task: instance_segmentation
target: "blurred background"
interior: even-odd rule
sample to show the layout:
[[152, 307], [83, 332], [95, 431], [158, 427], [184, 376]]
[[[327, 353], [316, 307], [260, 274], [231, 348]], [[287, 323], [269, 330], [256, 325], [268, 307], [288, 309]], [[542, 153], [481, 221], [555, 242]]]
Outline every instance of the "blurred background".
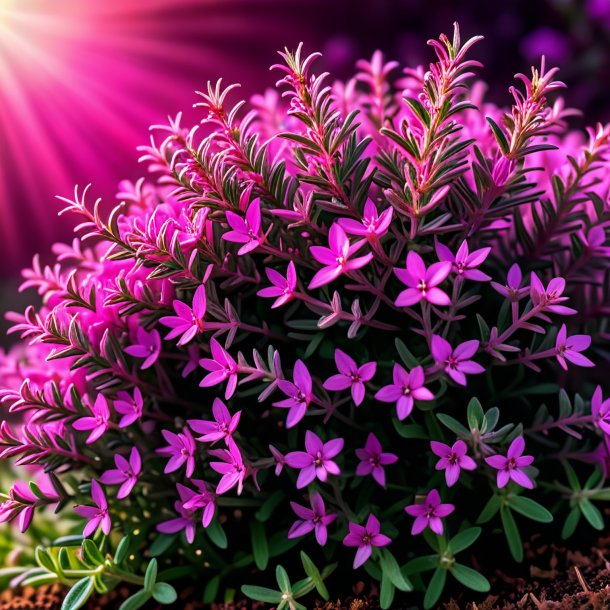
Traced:
[[13, 292], [21, 269], [37, 251], [47, 255], [53, 242], [70, 239], [73, 218], [56, 218], [60, 205], [54, 195], [70, 195], [75, 184], [92, 183], [91, 195], [111, 200], [122, 178], [136, 179], [140, 174], [135, 147], [148, 141], [148, 127], [183, 109], [188, 125], [198, 121], [194, 90], [203, 88], [209, 78], [241, 83], [244, 98], [273, 85], [274, 75], [268, 72], [279, 48], [305, 42], [307, 51], [320, 50], [325, 54], [320, 66], [341, 78], [351, 75], [355, 61], [381, 47], [387, 58], [411, 65], [429, 62], [431, 55], [425, 40], [451, 30], [452, 21], [459, 20], [464, 36], [483, 34], [486, 38], [473, 54], [486, 65], [480, 75], [490, 84], [489, 97], [499, 103], [509, 102], [507, 90], [516, 71], [524, 71], [544, 53], [551, 64], [561, 65], [561, 78], [568, 83], [567, 103], [584, 110], [583, 125], [610, 119], [610, 0], [371, 0], [0, 0], [0, 287], [1, 308], [16, 307]]

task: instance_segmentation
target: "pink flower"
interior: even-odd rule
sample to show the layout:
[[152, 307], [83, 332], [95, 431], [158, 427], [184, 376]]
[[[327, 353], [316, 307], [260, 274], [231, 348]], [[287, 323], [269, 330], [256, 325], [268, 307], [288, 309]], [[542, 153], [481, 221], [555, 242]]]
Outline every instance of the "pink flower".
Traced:
[[603, 400], [602, 390], [601, 386], [597, 386], [592, 398], [591, 406], [592, 414], [597, 424], [605, 434], [610, 435], [610, 398]]
[[498, 469], [497, 478], [497, 484], [498, 488], [503, 488], [511, 479], [519, 485], [528, 489], [533, 489], [534, 485], [532, 481], [525, 472], [523, 468], [530, 465], [534, 460], [533, 456], [527, 455], [522, 455], [525, 448], [525, 442], [523, 436], [519, 436], [513, 440], [508, 449], [507, 456], [495, 455], [485, 458], [486, 463], [493, 468]]
[[260, 200], [256, 199], [250, 203], [245, 215], [245, 219], [239, 215], [231, 211], [226, 211], [226, 219], [232, 230], [227, 232], [222, 235], [222, 239], [231, 242], [244, 244], [238, 251], [238, 255], [244, 255], [258, 247], [261, 242], [259, 235], [261, 227], [261, 221]]
[[367, 199], [364, 208], [364, 213], [361, 222], [348, 218], [342, 218], [337, 221], [347, 234], [361, 236], [365, 237], [369, 240], [378, 239], [387, 233], [393, 217], [393, 208], [390, 207], [386, 209], [379, 216], [377, 208], [371, 199]]
[[486, 259], [492, 249], [488, 247], [476, 250], [470, 254], [467, 242], [463, 241], [455, 256], [448, 247], [436, 241], [435, 247], [439, 260], [452, 263], [452, 270], [460, 277], [473, 281], [483, 282], [491, 280], [491, 277], [477, 269]]
[[467, 450], [467, 446], [465, 442], [461, 440], [457, 440], [451, 447], [443, 443], [435, 441], [431, 441], [430, 445], [433, 453], [440, 458], [435, 466], [436, 470], [445, 470], [445, 476], [447, 484], [451, 488], [458, 480], [462, 469], [471, 471], [477, 468], [475, 461], [470, 457], [466, 455]]
[[285, 457], [287, 465], [292, 468], [301, 469], [297, 479], [297, 489], [301, 489], [309, 484], [316, 478], [323, 482], [327, 482], [328, 474], [335, 475], [339, 475], [341, 471], [336, 463], [332, 459], [342, 451], [344, 443], [342, 438], [333, 439], [325, 443], [313, 432], [308, 430], [305, 437], [305, 452], [299, 451], [289, 453]]
[[286, 424], [288, 428], [292, 428], [305, 416], [307, 408], [311, 401], [313, 396], [312, 391], [312, 381], [311, 376], [306, 366], [301, 360], [297, 360], [294, 367], [293, 376], [294, 382], [283, 380], [278, 380], [278, 387], [288, 398], [272, 404], [276, 407], [289, 409]]
[[352, 568], [356, 569], [364, 564], [371, 556], [373, 547], [383, 547], [388, 545], [393, 541], [389, 537], [380, 533], [380, 524], [378, 519], [371, 513], [365, 526], [349, 522], [349, 532], [345, 537], [343, 541], [344, 545], [350, 547], [357, 547], [356, 554]]
[[563, 324], [558, 333], [555, 346], [557, 359], [564, 370], [568, 370], [566, 360], [578, 366], [587, 367], [594, 367], [595, 365], [592, 361], [580, 353], [590, 347], [591, 343], [591, 337], [587, 335], [573, 335], [567, 338], [567, 332], [566, 325]]
[[407, 307], [424, 300], [436, 305], [444, 306], [452, 304], [449, 296], [437, 286], [446, 279], [450, 272], [452, 266], [450, 262], [439, 262], [433, 264], [427, 269], [420, 255], [414, 251], [410, 251], [407, 256], [406, 269], [393, 269], [396, 275], [408, 288], [400, 293], [394, 304], [399, 307]]
[[342, 274], [347, 271], [359, 269], [369, 263], [373, 256], [372, 253], [350, 260], [351, 255], [357, 251], [364, 243], [362, 240], [351, 246], [346, 234], [339, 224], [336, 223], [331, 226], [329, 233], [329, 248], [318, 246], [312, 246], [309, 251], [315, 260], [324, 265], [314, 276], [308, 287], [310, 289], [318, 288], [335, 280]]
[[285, 457], [279, 450], [272, 445], [269, 445], [269, 449], [272, 455], [275, 462], [275, 476], [279, 476], [281, 473], [286, 462]]
[[107, 401], [104, 395], [100, 393], [97, 396], [94, 404], [91, 410], [93, 417], [83, 417], [78, 419], [71, 424], [73, 428], [80, 431], [91, 431], [91, 432], [85, 444], [90, 444], [96, 441], [106, 432], [109, 427], [110, 412]]
[[117, 468], [105, 471], [100, 478], [100, 482], [105, 485], [121, 485], [117, 494], [117, 499], [122, 499], [127, 497], [131, 492], [137, 482], [138, 476], [140, 474], [142, 465], [141, 458], [137, 448], [133, 447], [130, 454], [129, 461], [117, 453], [114, 457], [114, 461]]
[[91, 496], [96, 506], [84, 505], [78, 505], [74, 507], [74, 511], [80, 516], [89, 520], [83, 531], [83, 536], [87, 537], [94, 533], [100, 525], [102, 530], [105, 535], [109, 535], [111, 528], [111, 520], [109, 514], [107, 501], [100, 484], [95, 480], [91, 480]]
[[203, 442], [209, 442], [213, 443], [224, 438], [226, 443], [229, 437], [234, 433], [240, 420], [241, 411], [239, 411], [232, 416], [223, 402], [219, 399], [215, 397], [212, 409], [215, 422], [203, 420], [188, 420], [188, 424], [195, 433], [204, 435], [195, 440]]
[[265, 298], [277, 298], [271, 307], [276, 308], [288, 303], [292, 299], [297, 286], [297, 278], [296, 269], [293, 261], [290, 261], [287, 268], [287, 273], [286, 277], [282, 276], [278, 271], [270, 268], [265, 268], [266, 275], [273, 286], [261, 289], [257, 292], [257, 296]]
[[212, 338], [210, 344], [212, 359], [206, 358], [200, 360], [200, 365], [210, 373], [203, 378], [199, 385], [202, 387], [209, 387], [217, 385], [225, 380], [229, 380], [225, 391], [225, 399], [229, 399], [234, 394], [237, 384], [237, 379], [238, 366], [236, 362], [222, 346], [218, 342], [216, 339]]
[[323, 546], [326, 544], [328, 535], [327, 530], [327, 526], [335, 520], [337, 516], [336, 514], [327, 514], [324, 502], [320, 494], [313, 491], [310, 495], [310, 500], [311, 508], [304, 507], [294, 502], [290, 502], [291, 507], [299, 518], [291, 527], [287, 536], [290, 539], [300, 537], [305, 535], [314, 530], [317, 543]]
[[154, 329], [149, 333], [144, 328], [139, 327], [136, 333], [137, 343], [127, 347], [123, 350], [128, 354], [137, 358], [144, 358], [144, 361], [140, 367], [143, 371], [153, 365], [157, 360], [160, 354], [161, 348], [161, 338], [159, 332]]
[[195, 442], [188, 428], [184, 428], [183, 433], [176, 434], [167, 430], [161, 430], [162, 434], [168, 446], [155, 450], [160, 455], [171, 457], [170, 458], [164, 470], [165, 475], [174, 472], [186, 464], [186, 476], [189, 478], [193, 475], [195, 467], [195, 457], [196, 447]]
[[396, 402], [397, 416], [401, 421], [408, 417], [412, 411], [414, 404], [414, 400], [430, 401], [434, 399], [434, 395], [428, 389], [423, 386], [425, 380], [423, 367], [419, 366], [415, 367], [411, 372], [407, 372], [401, 365], [394, 363], [393, 370], [393, 383], [383, 387], [376, 393], [375, 398], [382, 402]]
[[484, 367], [470, 359], [477, 351], [479, 347], [479, 340], [472, 340], [464, 342], [453, 349], [447, 340], [437, 335], [433, 335], [431, 345], [431, 352], [434, 359], [442, 366], [444, 371], [459, 385], [466, 386], [466, 374], [479, 374], [485, 371]]
[[361, 404], [365, 396], [365, 387], [364, 383], [370, 381], [375, 374], [377, 365], [376, 362], [369, 362], [358, 367], [353, 359], [341, 350], [336, 348], [334, 356], [336, 364], [339, 374], [333, 375], [326, 380], [323, 387], [328, 390], [338, 391], [351, 388], [351, 392], [354, 403], [358, 406]]
[[439, 493], [436, 489], [432, 489], [427, 495], [423, 503], [415, 504], [405, 507], [405, 511], [410, 515], [415, 517], [411, 532], [412, 536], [421, 533], [427, 526], [435, 533], [439, 535], [443, 535], [443, 524], [441, 518], [445, 517], [452, 513], [455, 509], [454, 505], [448, 503], [442, 504]]
[[[194, 492], [188, 488], [189, 493], [185, 495], [185, 500], [183, 504], [183, 508], [188, 511], [196, 511], [202, 509], [202, 527], [207, 528], [213, 519], [215, 512], [215, 498], [213, 493], [209, 490], [209, 486], [202, 480], [192, 479], [191, 483], [197, 487], [198, 491]], [[186, 495], [191, 496], [186, 500]]]
[[523, 278], [520, 267], [515, 263], [510, 268], [507, 275], [507, 284], [504, 286], [495, 282], [491, 282], [491, 286], [499, 293], [510, 300], [512, 302], [517, 302], [526, 296], [529, 290], [527, 287], [521, 287]]
[[376, 482], [384, 488], [386, 483], [384, 466], [392, 464], [398, 460], [397, 456], [391, 453], [383, 453], [381, 445], [377, 438], [373, 433], [369, 433], [364, 448], [355, 450], [357, 457], [361, 460], [357, 467], [356, 472], [356, 476], [367, 476], [371, 474]]
[[23, 481], [16, 481], [13, 485], [9, 492], [8, 498], [0, 504], [0, 523], [9, 522], [18, 517], [19, 530], [23, 533], [28, 529], [33, 519], [36, 508], [55, 503], [60, 499], [47, 476], [36, 480], [38, 490], [43, 497], [40, 497], [32, 491], [29, 484]]
[[139, 388], [135, 386], [133, 398], [127, 391], [121, 391], [117, 393], [117, 398], [114, 403], [114, 407], [117, 413], [123, 415], [118, 425], [122, 428], [129, 426], [141, 419], [143, 410], [143, 398]]
[[187, 349], [187, 355], [188, 359], [183, 369], [181, 374], [182, 378], [186, 378], [189, 375], [196, 370], [199, 364], [200, 356], [200, 351], [199, 346], [195, 345], [190, 345]]
[[227, 437], [227, 449], [211, 450], [207, 453], [222, 460], [223, 461], [210, 463], [211, 468], [222, 475], [221, 479], [216, 489], [216, 493], [220, 495], [237, 485], [237, 492], [240, 496], [243, 490], [243, 485], [247, 472], [241, 453], [232, 437]]
[[160, 523], [156, 527], [157, 531], [167, 534], [174, 534], [183, 531], [189, 544], [193, 543], [196, 531], [195, 518], [196, 508], [187, 509], [185, 505], [190, 500], [194, 498], [196, 492], [179, 483], [176, 486], [180, 499], [175, 502], [174, 506], [176, 511], [180, 516]]
[[205, 289], [205, 285], [200, 285], [196, 290], [193, 297], [193, 303], [192, 308], [179, 300], [173, 300], [173, 306], [177, 316], [167, 316], [160, 318], [159, 323], [172, 329], [164, 338], [169, 340], [181, 335], [177, 343], [180, 346], [184, 345], [190, 341], [199, 333], [203, 332], [204, 328], [204, 320], [207, 306]]
[[565, 287], [565, 280], [559, 277], [551, 279], [546, 289], [541, 281], [534, 272], [532, 272], [530, 282], [530, 297], [534, 306], [538, 306], [544, 311], [555, 313], [561, 315], [572, 315], [578, 313], [574, 309], [558, 304], [565, 301], [569, 298], [567, 297], [562, 297]]

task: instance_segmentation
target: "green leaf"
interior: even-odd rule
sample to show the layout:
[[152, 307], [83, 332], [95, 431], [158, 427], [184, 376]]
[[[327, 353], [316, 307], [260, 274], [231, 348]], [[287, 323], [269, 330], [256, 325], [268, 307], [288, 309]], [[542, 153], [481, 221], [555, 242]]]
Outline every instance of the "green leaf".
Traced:
[[301, 550], [300, 555], [305, 573], [311, 578], [317, 591], [324, 600], [329, 600], [329, 593], [320, 573], [318, 569], [313, 562], [305, 552]]
[[126, 558], [129, 551], [130, 540], [129, 536], [124, 536], [119, 543], [116, 550], [114, 558], [114, 563], [117, 565], [121, 564]]
[[104, 557], [95, 543], [90, 539], [86, 538], [83, 541], [81, 548], [82, 557], [85, 562], [92, 567], [96, 567], [104, 563], [105, 560]]
[[512, 495], [508, 495], [508, 503], [512, 509], [532, 520], [544, 523], [549, 523], [553, 521], [553, 515], [544, 507], [535, 501], [527, 497]]
[[289, 578], [287, 573], [285, 569], [279, 564], [276, 568], [276, 578], [278, 585], [283, 593], [291, 593], [291, 586]]
[[482, 524], [487, 522], [491, 520], [499, 510], [501, 506], [501, 501], [499, 495], [493, 494], [483, 509], [476, 522], [478, 524]]
[[269, 559], [269, 552], [267, 539], [264, 524], [258, 521], [252, 521], [250, 525], [251, 541], [254, 560], [256, 565], [259, 570], [264, 571], [267, 567]]
[[149, 551], [149, 555], [152, 557], [157, 557], [161, 555], [170, 548], [179, 535], [175, 534], [169, 535], [167, 534], [158, 534], [157, 536], [151, 545]]
[[424, 608], [427, 610], [433, 607], [437, 602], [441, 595], [445, 585], [447, 572], [441, 568], [437, 568], [433, 575], [426, 592], [424, 599]]
[[394, 599], [395, 593], [395, 588], [389, 576], [386, 572], [382, 572], [382, 576], [380, 586], [380, 594], [379, 599], [380, 607], [384, 610], [391, 608]]
[[413, 587], [409, 581], [404, 576], [393, 554], [388, 549], [381, 549], [381, 555], [380, 562], [383, 575], [388, 577], [391, 583], [397, 588], [402, 591], [412, 591]]
[[509, 548], [510, 551], [515, 561], [520, 562], [523, 560], [523, 547], [519, 531], [517, 525], [511, 512], [508, 508], [503, 507], [500, 511], [502, 523]]
[[217, 596], [220, 583], [220, 579], [219, 576], [213, 576], [207, 583], [204, 590], [203, 599], [204, 604], [211, 604], [216, 601]]
[[477, 592], [487, 592], [490, 588], [490, 583], [483, 575], [469, 567], [455, 563], [451, 570], [452, 575], [463, 585]]
[[412, 369], [419, 365], [419, 361], [409, 350], [401, 339], [397, 338], [395, 340], [395, 346], [400, 357], [408, 369]]
[[152, 593], [153, 598], [159, 603], [164, 605], [168, 605], [174, 603], [177, 599], [177, 593], [173, 586], [167, 583], [160, 582], [155, 584]]
[[38, 565], [43, 568], [53, 573], [57, 573], [57, 567], [52, 557], [48, 551], [42, 546], [38, 546], [35, 551], [35, 558]]
[[439, 420], [448, 428], [457, 435], [461, 437], [469, 437], [470, 431], [464, 426], [454, 418], [448, 415], [441, 413], [437, 413], [436, 415]]
[[432, 570], [438, 567], [439, 561], [439, 557], [436, 555], [430, 555], [426, 556], [418, 557], [411, 560], [404, 566], [403, 570], [405, 574], [410, 575]]
[[482, 529], [478, 527], [472, 527], [464, 530], [460, 532], [449, 541], [449, 547], [454, 554], [456, 554], [469, 547], [478, 539], [481, 533]]
[[486, 115], [486, 119], [490, 126], [497, 142], [501, 149], [504, 154], [508, 153], [510, 148], [508, 141], [503, 131], [491, 117], [487, 116]]
[[210, 524], [205, 530], [206, 533], [212, 542], [217, 546], [222, 549], [226, 549], [228, 545], [227, 537], [221, 524], [218, 518], [214, 518]]
[[484, 412], [480, 402], [477, 398], [472, 398], [469, 403], [467, 407], [467, 418], [468, 424], [471, 430], [480, 430], [483, 423], [484, 416]]
[[243, 594], [252, 599], [258, 601], [276, 604], [282, 602], [282, 592], [267, 588], [257, 586], [243, 585], [241, 588]]
[[144, 590], [140, 590], [125, 600], [120, 606], [119, 610], [137, 610], [140, 608], [142, 608], [151, 597], [150, 593]]
[[264, 502], [260, 508], [255, 514], [255, 516], [258, 521], [265, 522], [273, 515], [275, 509], [284, 498], [286, 496], [282, 490], [279, 490], [274, 493]]
[[144, 579], [144, 588], [148, 593], [152, 593], [154, 587], [156, 582], [157, 575], [158, 569], [157, 561], [154, 557], [149, 563], [147, 567]]
[[579, 501], [579, 506], [581, 511], [585, 518], [592, 527], [598, 530], [602, 530], [604, 527], [604, 521], [601, 513], [588, 499], [584, 498]]
[[574, 506], [571, 510], [566, 519], [563, 526], [561, 535], [564, 540], [572, 536], [580, 520], [581, 514], [582, 514], [580, 509], [578, 506]]
[[84, 606], [93, 591], [94, 585], [94, 578], [90, 576], [82, 579], [75, 583], [65, 596], [60, 610], [76, 610]]

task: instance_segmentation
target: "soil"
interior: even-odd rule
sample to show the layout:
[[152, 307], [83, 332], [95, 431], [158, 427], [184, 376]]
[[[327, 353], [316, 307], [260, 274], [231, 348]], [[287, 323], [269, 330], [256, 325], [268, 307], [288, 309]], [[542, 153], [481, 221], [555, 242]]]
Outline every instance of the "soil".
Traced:
[[[586, 555], [578, 550], [574, 552], [563, 546], [541, 543], [536, 536], [526, 545], [524, 565], [529, 567], [529, 577], [516, 577], [499, 570], [491, 579], [493, 594], [473, 602], [473, 595], [464, 590], [439, 606], [439, 610], [607, 610], [610, 606], [610, 537], [600, 538]], [[0, 610], [61, 610], [62, 588], [57, 586], [17, 591], [6, 591], [0, 594]], [[379, 610], [376, 587], [358, 581], [350, 594], [343, 600], [315, 603], [312, 609], [321, 610]], [[84, 610], [118, 610], [121, 603], [131, 592], [128, 587], [119, 587], [108, 595], [96, 598], [85, 605]], [[205, 610], [263, 610], [267, 605], [243, 600], [234, 604], [215, 604]], [[204, 610], [204, 606], [200, 603], [191, 601], [194, 595], [192, 590], [184, 589], [173, 607], [182, 610]], [[167, 607], [151, 602], [144, 610], [162, 610]], [[397, 606], [391, 610], [418, 610], [418, 606]]]

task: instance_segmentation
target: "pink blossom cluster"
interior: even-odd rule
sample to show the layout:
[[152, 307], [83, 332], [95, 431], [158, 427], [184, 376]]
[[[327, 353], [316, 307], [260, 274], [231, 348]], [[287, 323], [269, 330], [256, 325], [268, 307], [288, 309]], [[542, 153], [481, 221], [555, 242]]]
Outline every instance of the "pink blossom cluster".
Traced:
[[[36, 512], [63, 497], [63, 511], [74, 511], [83, 536], [146, 530], [139, 544], [150, 545], [160, 536], [174, 537], [173, 562], [196, 561], [190, 549], [203, 547], [208, 569], [225, 579], [224, 565], [251, 552], [251, 536], [236, 533], [248, 523], [296, 544], [282, 549], [329, 547], [337, 559], [346, 553], [354, 567], [429, 555], [428, 534], [443, 539], [473, 522], [492, 498], [531, 497], [562, 512], [562, 460], [572, 459], [584, 470], [609, 468], [610, 396], [596, 385], [609, 353], [610, 274], [609, 126], [598, 126], [585, 136], [568, 132], [562, 100], [548, 101], [562, 85], [544, 65], [512, 89], [512, 107], [502, 108], [485, 103], [473, 78], [479, 63], [469, 58], [476, 38], [463, 43], [456, 37], [430, 41], [437, 57], [428, 70], [399, 67], [376, 53], [348, 83], [333, 83], [312, 71], [316, 56], [284, 51], [277, 88], [247, 104], [228, 102], [232, 89], [211, 84], [201, 96], [202, 125], [183, 128], [180, 115], [155, 130], [140, 159], [150, 171], [147, 179], [121, 184], [120, 203], [107, 216], [78, 189], [64, 210], [80, 216], [73, 244], [56, 244], [53, 267], [35, 260], [21, 288], [36, 288], [41, 302], [9, 317], [22, 341], [0, 359], [5, 417], [0, 427], [0, 456], [25, 469], [51, 473], [56, 489], [17, 482], [0, 506], [0, 519], [27, 528]], [[582, 393], [580, 410], [553, 412], [560, 389]], [[211, 533], [225, 524], [229, 547], [207, 555]], [[550, 411], [535, 416], [543, 401]]]

